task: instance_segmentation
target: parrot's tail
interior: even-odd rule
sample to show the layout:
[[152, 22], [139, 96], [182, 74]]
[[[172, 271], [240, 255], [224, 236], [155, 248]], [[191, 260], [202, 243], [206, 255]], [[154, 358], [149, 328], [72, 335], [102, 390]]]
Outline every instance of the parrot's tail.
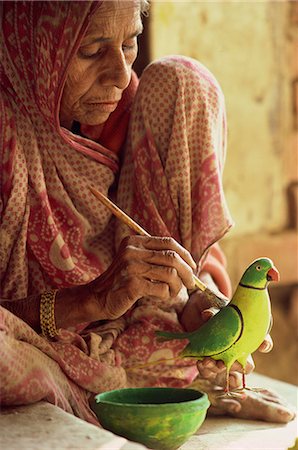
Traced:
[[167, 340], [182, 339], [189, 338], [189, 334], [191, 333], [187, 333], [177, 332], [177, 333], [162, 331], [155, 331], [155, 334], [163, 340]]

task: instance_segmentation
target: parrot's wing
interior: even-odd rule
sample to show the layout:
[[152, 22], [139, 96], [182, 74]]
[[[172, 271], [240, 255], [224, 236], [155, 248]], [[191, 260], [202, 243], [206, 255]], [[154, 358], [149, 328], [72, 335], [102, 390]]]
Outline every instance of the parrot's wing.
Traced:
[[216, 355], [226, 350], [238, 340], [242, 334], [243, 324], [242, 314], [236, 305], [230, 305], [222, 309], [213, 317], [196, 331], [192, 333], [189, 337], [190, 342], [181, 353], [181, 356], [185, 357], [208, 356]]

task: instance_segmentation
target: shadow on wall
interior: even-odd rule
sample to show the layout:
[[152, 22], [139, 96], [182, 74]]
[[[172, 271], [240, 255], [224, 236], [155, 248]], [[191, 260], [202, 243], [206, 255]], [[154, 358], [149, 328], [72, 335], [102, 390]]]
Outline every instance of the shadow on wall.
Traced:
[[[267, 354], [263, 354], [257, 351], [254, 355], [254, 359], [257, 372], [283, 381], [298, 385], [298, 351], [297, 347], [298, 303], [298, 289], [296, 286], [294, 294], [290, 287], [286, 288], [273, 288], [270, 292], [272, 306], [273, 324], [271, 334], [274, 344], [273, 350]], [[295, 302], [293, 296], [295, 295]]]
[[133, 66], [133, 68], [139, 77], [140, 77], [145, 67], [149, 64], [150, 60], [150, 16], [146, 17], [143, 17], [143, 32], [138, 38], [138, 44], [139, 50], [137, 58]]

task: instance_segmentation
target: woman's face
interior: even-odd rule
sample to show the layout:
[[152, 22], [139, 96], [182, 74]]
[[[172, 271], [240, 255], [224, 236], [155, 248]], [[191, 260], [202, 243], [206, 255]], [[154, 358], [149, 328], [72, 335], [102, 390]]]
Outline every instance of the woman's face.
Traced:
[[108, 118], [111, 113], [115, 110], [124, 90], [129, 84], [131, 77], [131, 67], [137, 56], [137, 36], [142, 32], [142, 24], [140, 16], [140, 2], [136, 0], [127, 1], [119, 0], [104, 1], [93, 17], [76, 55], [72, 61], [68, 70], [65, 86], [62, 94], [60, 110], [60, 122], [62, 126], [70, 129], [73, 121], [91, 125], [103, 124]]

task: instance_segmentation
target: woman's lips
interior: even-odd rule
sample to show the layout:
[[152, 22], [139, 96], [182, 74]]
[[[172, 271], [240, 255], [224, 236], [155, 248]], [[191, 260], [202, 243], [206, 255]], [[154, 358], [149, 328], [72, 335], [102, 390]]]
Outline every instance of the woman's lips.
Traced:
[[117, 106], [118, 102], [116, 101], [114, 102], [89, 102], [86, 104], [89, 110], [92, 109], [92, 110], [96, 110], [100, 112], [111, 112], [115, 110]]

